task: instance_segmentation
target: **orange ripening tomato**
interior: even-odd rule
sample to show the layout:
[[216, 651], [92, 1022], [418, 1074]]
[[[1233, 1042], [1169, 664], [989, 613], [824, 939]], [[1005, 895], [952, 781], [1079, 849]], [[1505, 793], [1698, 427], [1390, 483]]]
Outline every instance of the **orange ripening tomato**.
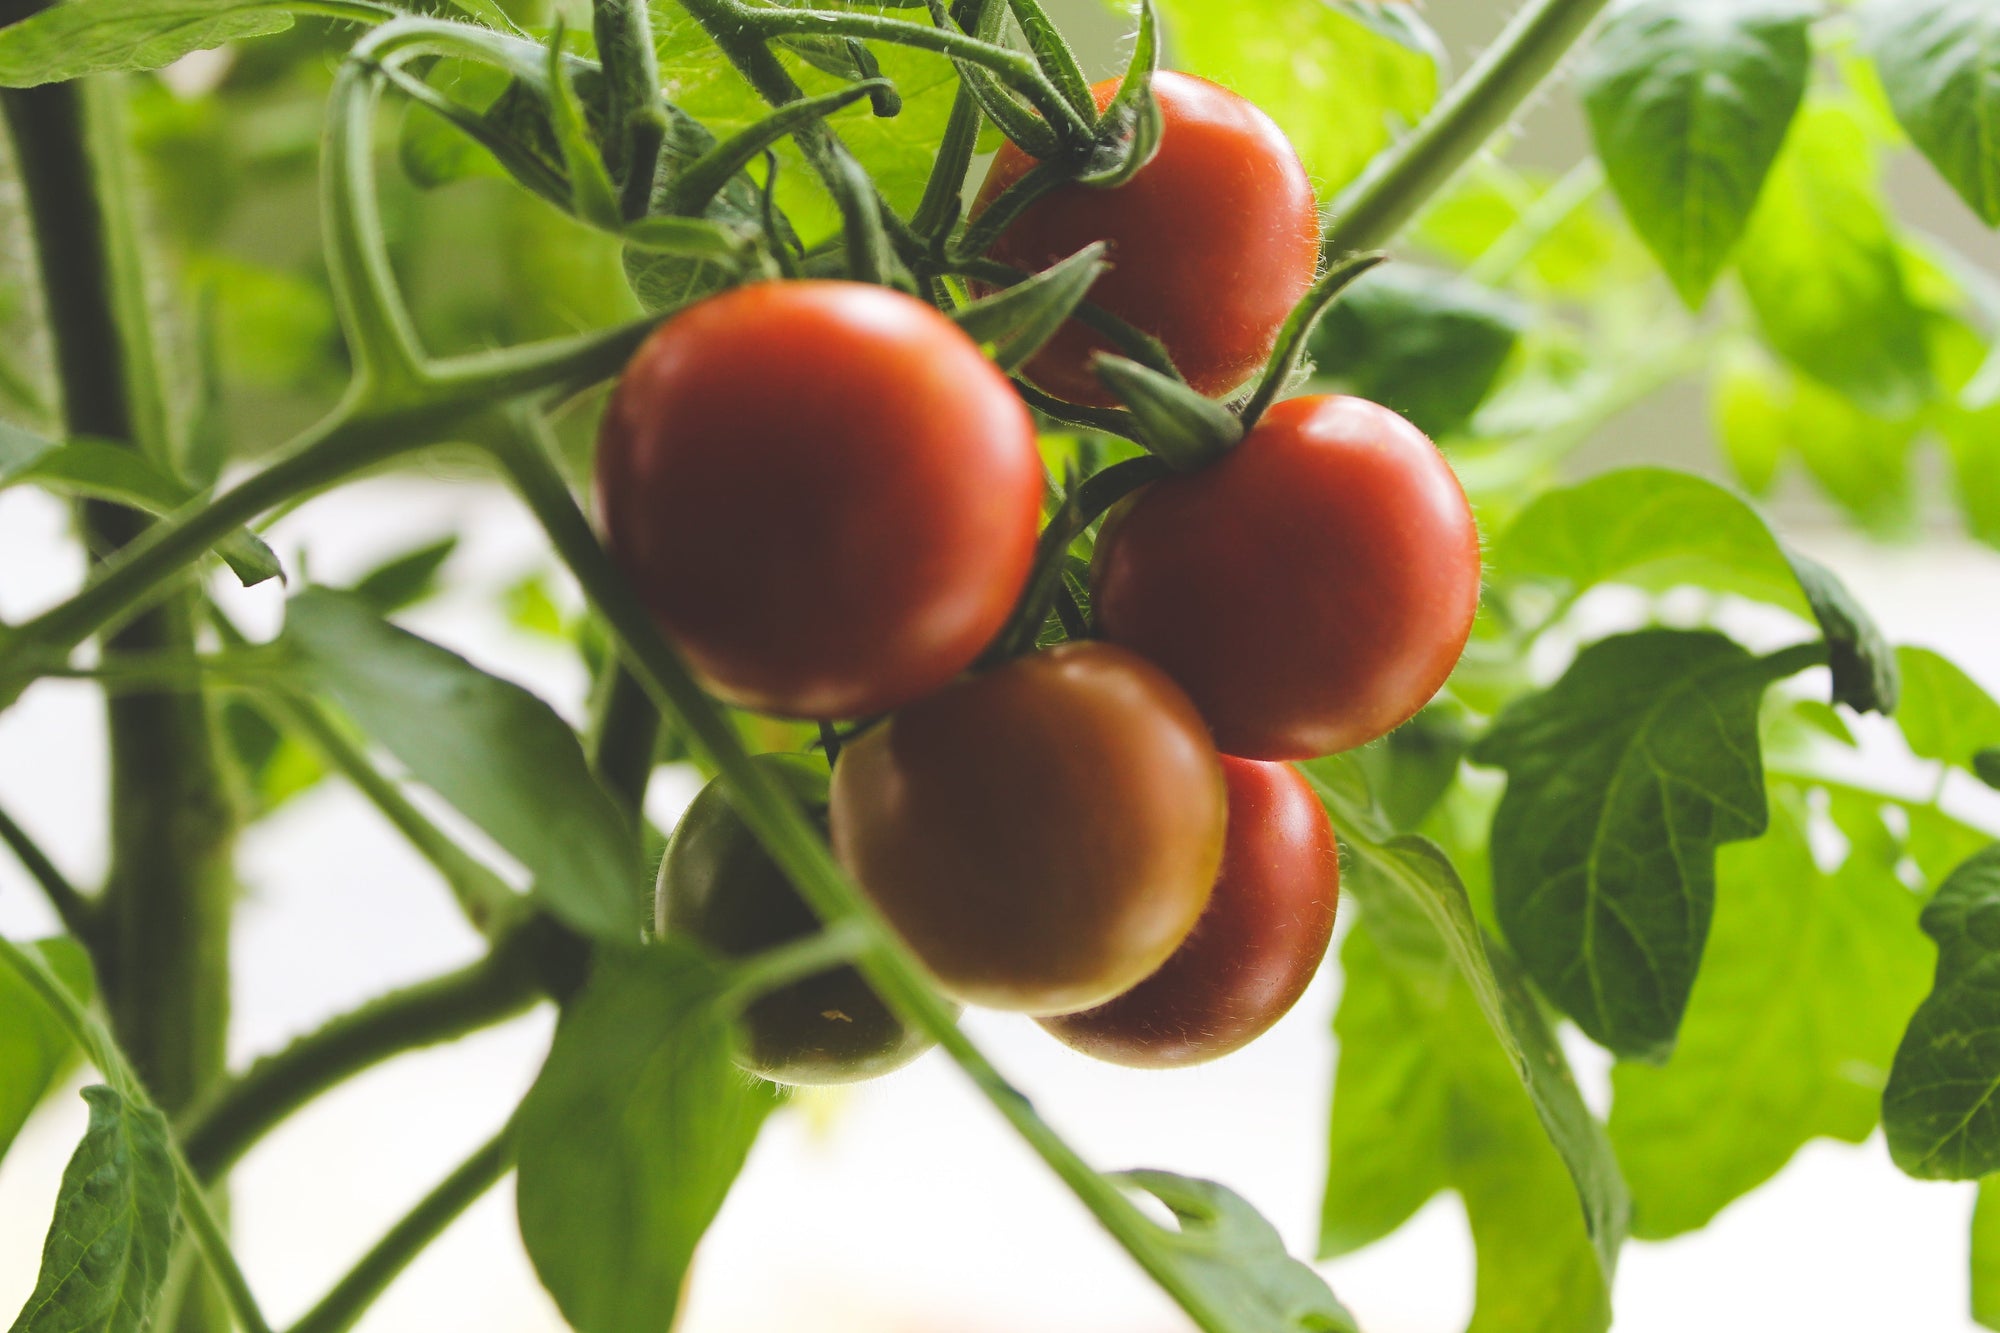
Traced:
[[1041, 1014], [1088, 1008], [1123, 992], [1158, 967], [1186, 937], [1208, 900], [1222, 853], [1226, 813], [1221, 765], [1201, 721], [1181, 691], [1151, 664], [1110, 644], [1078, 643], [1022, 657], [916, 703], [847, 745], [834, 769], [829, 823], [835, 854], [950, 995], [976, 1005]]
[[831, 719], [882, 712], [941, 687], [970, 663], [1000, 628], [1026, 581], [1037, 537], [1044, 476], [1031, 417], [1005, 377], [951, 321], [920, 301], [884, 288], [848, 282], [759, 282], [705, 300], [670, 318], [635, 354], [605, 414], [596, 461], [597, 492], [610, 552], [707, 686], [732, 703], [782, 716]]
[[1222, 758], [1228, 793], [1228, 825], [1221, 866], [1208, 905], [1189, 937], [1159, 970], [1108, 1003], [1086, 1011], [1041, 1019], [1042, 1025], [1066, 1044], [1096, 1058], [1132, 1067], [1167, 1068], [1199, 1064], [1240, 1049], [1269, 1029], [1292, 1008], [1314, 977], [1331, 938], [1339, 892], [1338, 852], [1329, 817], [1303, 777], [1285, 764]]
[[[1093, 288], [1087, 299], [1160, 341], [1185, 379], [1200, 392], [1216, 397], [1238, 387], [1263, 365], [1288, 314], [1312, 285], [1319, 256], [1319, 221], [1311, 184], [1290, 142], [1268, 116], [1237, 94], [1195, 76], [1161, 71], [1153, 83], [1163, 118], [1157, 154], [1126, 183], [1110, 189], [1067, 183], [1040, 197], [1006, 228], [987, 255], [1020, 270], [1038, 273], [1095, 241], [1108, 241], [1111, 269]], [[1117, 350], [1099, 335], [1073, 319], [1025, 367], [1026, 378], [1055, 397], [1088, 406], [1116, 405], [1091, 368], [1093, 353]], [[972, 207], [974, 217], [1037, 163], [1012, 143], [1002, 145]], [[1093, 86], [1100, 109], [1112, 101], [1117, 79]]]
[[1268, 760], [1312, 758], [1373, 741], [1414, 715], [1442, 686], [1463, 651], [1478, 606], [1481, 570], [1478, 534], [1470, 506], [1449, 464], [1422, 433], [1388, 408], [1349, 396], [1307, 396], [1273, 405], [1244, 440], [1211, 467], [1151, 484], [1112, 511], [1097, 544], [1092, 567], [1092, 604], [1103, 636], [1155, 661], [1189, 693], [1225, 754]]

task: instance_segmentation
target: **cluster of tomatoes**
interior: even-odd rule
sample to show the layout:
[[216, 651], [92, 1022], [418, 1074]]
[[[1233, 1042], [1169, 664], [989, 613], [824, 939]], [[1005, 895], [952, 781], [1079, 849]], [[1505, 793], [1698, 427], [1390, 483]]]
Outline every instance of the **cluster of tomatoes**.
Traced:
[[[791, 281], [747, 285], [692, 306], [666, 322], [634, 358], [607, 412], [598, 455], [599, 501], [611, 551], [707, 686], [735, 705], [798, 719], [883, 719], [847, 740], [832, 770], [803, 755], [761, 759], [826, 822], [835, 854], [948, 994], [967, 1003], [1030, 1013], [1068, 1044], [1108, 1060], [1151, 1067], [1194, 1063], [1241, 1047], [1293, 1006], [1325, 954], [1338, 894], [1337, 850], [1324, 810], [1288, 763], [1374, 740], [1412, 715], [1439, 689], [1465, 645], [1479, 596], [1478, 534], [1459, 482], [1428, 439], [1389, 409], [1350, 397], [1308, 396], [1280, 402], [1212, 466], [1148, 484], [1111, 511], [1095, 541], [1089, 588], [1094, 636], [971, 671], [1021, 599], [1034, 563], [1046, 481], [1033, 419], [1009, 381], [950, 319], [910, 296], [860, 283]], [[1192, 387], [1215, 396], [1235, 390], [1262, 365], [1319, 263], [1317, 204], [1294, 150], [1262, 112], [1214, 84], [1164, 72], [1155, 83], [1164, 125], [1156, 157], [1121, 187], [1057, 187], [1009, 224], [992, 257], [1032, 273], [1102, 239], [1115, 263], [1089, 299], [1160, 341]], [[807, 933], [817, 922], [714, 785], [683, 817], [660, 872], [659, 926], [740, 956]], [[743, 1063], [780, 1082], [842, 1082], [894, 1069], [923, 1049], [854, 972], [843, 968], [760, 998], [745, 1015]], [[1026, 365], [1024, 376], [1049, 395], [1090, 406], [1112, 402], [1091, 370], [1099, 335], [1072, 321]], [[974, 214], [1034, 164], [1010, 146], [995, 160]]]

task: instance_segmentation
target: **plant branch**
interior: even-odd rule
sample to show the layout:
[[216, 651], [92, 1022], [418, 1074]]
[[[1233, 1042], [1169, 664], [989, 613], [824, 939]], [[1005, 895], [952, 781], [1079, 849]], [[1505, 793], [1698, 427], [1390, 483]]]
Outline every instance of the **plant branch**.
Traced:
[[24, 830], [4, 809], [0, 809], [0, 837], [43, 891], [68, 933], [94, 952], [93, 942], [100, 925], [98, 905], [78, 890]]
[[1609, 0], [1531, 0], [1415, 130], [1379, 158], [1335, 204], [1323, 247], [1331, 256], [1383, 247], [1510, 120], [1590, 26]]
[[256, 1063], [186, 1117], [180, 1127], [187, 1157], [199, 1179], [214, 1180], [229, 1170], [261, 1137], [305, 1103], [346, 1079], [398, 1054], [451, 1040], [524, 1012], [540, 993], [538, 929], [531, 923], [496, 941], [489, 955], [458, 971], [385, 995], [331, 1022]]
[[325, 1296], [290, 1328], [289, 1333], [346, 1333], [407, 1265], [512, 1168], [514, 1156], [514, 1128], [511, 1122], [477, 1149], [382, 1237]]

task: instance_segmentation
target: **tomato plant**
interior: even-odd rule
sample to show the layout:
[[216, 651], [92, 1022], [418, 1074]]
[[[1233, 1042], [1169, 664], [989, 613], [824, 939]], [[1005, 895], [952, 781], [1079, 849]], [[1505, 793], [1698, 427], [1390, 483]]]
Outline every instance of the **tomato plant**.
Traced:
[[[1339, 1263], [1454, 1192], [1477, 1260], [1472, 1328], [1593, 1333], [1677, 1284], [1619, 1282], [1626, 1247], [1695, 1233], [1827, 1138], [1855, 1162], [1980, 1192], [1962, 1261], [1972, 1318], [2000, 1328], [2000, 1125], [1990, 1112], [2000, 727], [1990, 662], [1893, 641], [1830, 565], [1868, 575], [1878, 542], [1916, 541], [1912, 580], [1875, 599], [1901, 636], [1968, 633], [2000, 531], [1999, 20], [1987, 0], [1522, 0], [1510, 16], [1467, 0], [1140, 0], [1112, 16], [1084, 0], [825, 0], [14, 0], [0, 13], [0, 1022], [0, 1219], [48, 1218], [43, 1257], [0, 1255], [19, 1329], [269, 1333], [266, 1303], [329, 1275], [266, 1268], [270, 1195], [225, 1208], [237, 1164], [322, 1099], [406, 1055], [518, 1019], [538, 1068], [426, 1191], [384, 1191], [381, 1234], [289, 1327], [319, 1333], [404, 1318], [375, 1300], [454, 1220], [510, 1173], [522, 1252], [563, 1321], [584, 1333], [695, 1332], [717, 1278], [695, 1256], [741, 1175], [771, 1186], [772, 1117], [868, 1117], [923, 1074], [841, 1101], [772, 1084], [865, 1076], [930, 1049], [1203, 1333], [1353, 1332], [1412, 1320]], [[1031, 1013], [1083, 1048], [1133, 1063], [1215, 1062], [1130, 1095], [1121, 1134], [1187, 1087], [1224, 1088], [1326, 1034], [1302, 987], [1331, 970], [1336, 1049], [1323, 1137], [1273, 1129], [1259, 1147], [1327, 1166], [1311, 1263], [1230, 1186], [1153, 1169], [1107, 1176], [987, 1054], [1001, 1014], [961, 1024], [960, 1002]], [[351, 858], [290, 852], [349, 808], [408, 845], [412, 909], [369, 922], [367, 957], [404, 977], [428, 884], [453, 912], [446, 969], [343, 1010], [304, 1016], [258, 987], [323, 974], [364, 995], [336, 930], [292, 940], [266, 914]], [[1798, 1286], [1799, 1324], [1922, 1322], [1916, 1277]], [[83, 1066], [88, 1121], [60, 1182], [29, 1124]], [[903, 1223], [958, 1240], [993, 1208], [939, 1168]], [[1062, 1328], [1074, 1289], [1020, 1266], [1021, 1327]], [[1879, 1251], [1921, 1228], [1835, 1199], [1829, 1223]], [[315, 1162], [280, 1201], [305, 1218], [345, 1184]], [[450, 531], [408, 523], [402, 498], [449, 495]], [[907, 1263], [915, 1235], [881, 1227], [879, 1251]], [[355, 551], [312, 535], [347, 513]], [[1003, 1216], [1008, 1244], [1058, 1234]]]
[[844, 748], [833, 778], [830, 819], [835, 854], [949, 992], [973, 1004], [1043, 1014], [1088, 1008], [1121, 993], [1159, 967], [1179, 946], [1207, 903], [1223, 847], [1225, 800], [1220, 764], [1202, 723], [1179, 690], [1148, 663], [1108, 644], [1072, 644], [1021, 658], [931, 696]]
[[1294, 1006], [1317, 971], [1332, 934], [1339, 893], [1338, 850], [1326, 812], [1303, 777], [1285, 765], [1223, 757], [1228, 819], [1221, 864], [1208, 904], [1190, 936], [1167, 961], [1137, 985], [1097, 1008], [1043, 1019], [1041, 1024], [1068, 1044], [1097, 1058], [1138, 1067], [1177, 1067], [1217, 1058], [1242, 1047], [1269, 1029]]
[[694, 305], [667, 322], [638, 350], [607, 410], [596, 455], [597, 486], [611, 550], [677, 646], [717, 694], [746, 706], [797, 717], [848, 717], [878, 713], [935, 689], [968, 665], [1000, 627], [1026, 578], [1039, 516], [1041, 472], [1028, 413], [1003, 377], [949, 320], [915, 299], [864, 284], [756, 283]]
[[[819, 922], [729, 803], [728, 792], [713, 781], [689, 805], [667, 846], [657, 884], [655, 926], [660, 937], [684, 936], [729, 957], [744, 958], [814, 934]], [[903, 1025], [852, 967], [841, 967], [796, 981], [750, 1002], [742, 1014], [740, 1063], [752, 1073], [787, 1084], [841, 1083], [874, 1077], [905, 1065], [934, 1043]], [[807, 812], [825, 818], [826, 771], [803, 757], [773, 755], [759, 762], [796, 795]]]
[[[1062, 184], [1032, 200], [999, 234], [987, 254], [1000, 263], [1037, 273], [1093, 242], [1108, 242], [1111, 269], [1091, 290], [1094, 305], [1159, 341], [1191, 387], [1218, 396], [1237, 388], [1266, 362], [1285, 319], [1310, 287], [1319, 261], [1319, 218], [1310, 182], [1298, 156], [1277, 125], [1250, 102], [1205, 79], [1167, 72], [1153, 82], [1160, 118], [1158, 149], [1149, 162], [1123, 183], [1107, 188], [1082, 183]], [[1115, 401], [1098, 382], [1091, 363], [1094, 353], [1116, 349], [1102, 334], [1072, 320], [1025, 367], [1035, 385], [1071, 402], [1109, 407]], [[1010, 141], [997, 152], [971, 211], [974, 220], [1035, 167], [1037, 161]], [[1109, 79], [1091, 89], [1099, 107], [1108, 106], [1120, 85]]]

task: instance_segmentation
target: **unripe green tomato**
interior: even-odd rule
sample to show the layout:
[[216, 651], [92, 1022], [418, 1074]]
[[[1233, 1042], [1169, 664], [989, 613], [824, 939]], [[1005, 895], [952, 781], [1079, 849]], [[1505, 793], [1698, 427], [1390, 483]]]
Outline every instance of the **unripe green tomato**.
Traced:
[[[691, 803], [671, 837], [660, 870], [656, 893], [656, 925], [661, 935], [681, 934], [729, 958], [743, 958], [807, 936], [820, 929], [819, 921], [735, 809], [720, 779], [710, 782]], [[933, 1043], [901, 1023], [852, 966], [844, 966], [785, 986], [753, 1001], [741, 1017], [738, 1063], [750, 1072], [779, 1083], [816, 1085], [855, 1082], [882, 1075], [909, 1063]], [[828, 779], [820, 764], [801, 756], [766, 755], [755, 762], [789, 787], [823, 829], [825, 823]]]

